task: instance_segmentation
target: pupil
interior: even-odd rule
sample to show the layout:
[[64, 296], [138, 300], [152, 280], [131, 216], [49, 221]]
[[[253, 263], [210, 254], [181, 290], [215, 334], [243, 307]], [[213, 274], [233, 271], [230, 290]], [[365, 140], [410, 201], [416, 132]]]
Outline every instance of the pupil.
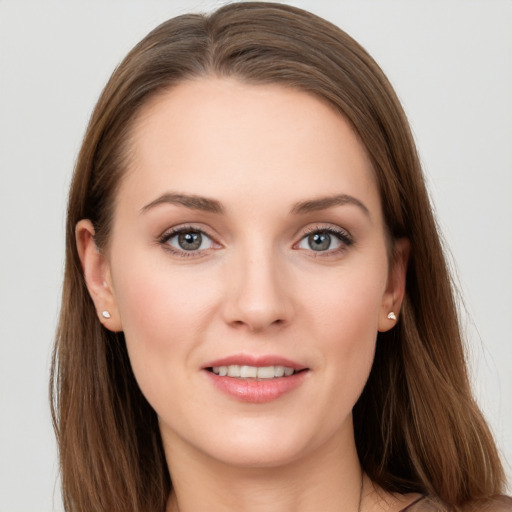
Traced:
[[188, 232], [179, 234], [178, 241], [180, 247], [184, 250], [189, 250], [187, 251], [198, 249], [201, 245], [202, 241], [202, 237], [200, 233], [196, 232]]
[[312, 250], [319, 251], [327, 250], [330, 246], [331, 238], [328, 233], [316, 233], [308, 236], [308, 241], [310, 246]]

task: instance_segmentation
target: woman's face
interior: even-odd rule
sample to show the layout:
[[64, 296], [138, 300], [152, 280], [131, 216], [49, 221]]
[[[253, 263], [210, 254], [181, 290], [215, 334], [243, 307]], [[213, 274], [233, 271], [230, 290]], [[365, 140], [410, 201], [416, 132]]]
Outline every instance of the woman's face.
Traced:
[[[171, 454], [188, 453], [241, 466], [273, 466], [291, 462], [325, 448], [353, 443], [351, 411], [370, 373], [378, 330], [387, 330], [395, 324], [386, 315], [399, 305], [403, 286], [403, 265], [390, 265], [379, 195], [367, 155], [348, 123], [321, 100], [302, 92], [276, 85], [254, 86], [227, 79], [206, 78], [181, 84], [152, 100], [139, 115], [132, 134], [129, 168], [119, 188], [108, 254], [100, 269], [112, 319], [103, 321], [108, 329], [123, 329], [134, 374], [143, 393], [158, 415], [164, 444]], [[105, 308], [100, 296], [95, 298], [99, 311]]]

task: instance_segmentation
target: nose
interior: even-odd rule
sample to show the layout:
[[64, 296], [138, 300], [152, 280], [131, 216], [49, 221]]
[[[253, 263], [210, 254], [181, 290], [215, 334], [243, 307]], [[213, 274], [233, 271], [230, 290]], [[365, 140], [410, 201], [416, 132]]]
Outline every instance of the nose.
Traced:
[[293, 317], [293, 306], [289, 292], [290, 283], [285, 270], [277, 257], [271, 250], [254, 252], [249, 256], [239, 255], [237, 262], [229, 266], [226, 282], [228, 290], [223, 305], [224, 318], [227, 323], [236, 327], [244, 327], [254, 333], [263, 331], [271, 327], [287, 325]]

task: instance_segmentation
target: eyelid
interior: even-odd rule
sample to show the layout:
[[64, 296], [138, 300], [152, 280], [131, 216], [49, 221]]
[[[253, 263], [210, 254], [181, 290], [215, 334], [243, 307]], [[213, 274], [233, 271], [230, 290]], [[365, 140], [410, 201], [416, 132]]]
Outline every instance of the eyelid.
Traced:
[[346, 238], [348, 240], [352, 240], [352, 236], [348, 230], [337, 225], [329, 223], [320, 223], [311, 225], [307, 227], [303, 230], [302, 237], [321, 231], [334, 233]]
[[[207, 229], [191, 224], [182, 224], [166, 229], [162, 234], [157, 237], [157, 242], [166, 250], [176, 255], [187, 257], [199, 257], [213, 249], [221, 248], [222, 246], [216, 239], [216, 237], [209, 233]], [[169, 240], [183, 232], [188, 232], [188, 231], [200, 233], [201, 235], [206, 237], [211, 240], [213, 247], [199, 250], [188, 251], [177, 248], [167, 243]]]
[[[328, 256], [342, 252], [354, 244], [354, 240], [349, 231], [334, 224], [327, 223], [325, 224], [316, 224], [312, 226], [309, 226], [303, 230], [298, 241], [294, 244], [293, 248], [300, 250], [304, 250], [311, 253], [315, 253], [315, 257], [322, 256]], [[304, 239], [312, 234], [321, 232], [327, 233], [338, 238], [342, 245], [338, 248], [324, 251], [318, 251], [303, 249], [299, 249], [298, 246]]]

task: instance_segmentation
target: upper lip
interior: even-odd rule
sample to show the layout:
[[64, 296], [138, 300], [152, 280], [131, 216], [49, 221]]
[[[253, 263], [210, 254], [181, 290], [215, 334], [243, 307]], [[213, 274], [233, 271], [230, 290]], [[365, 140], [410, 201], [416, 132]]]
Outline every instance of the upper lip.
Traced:
[[210, 362], [203, 366], [203, 368], [207, 368], [223, 366], [237, 365], [241, 365], [257, 367], [282, 366], [292, 368], [297, 371], [307, 369], [307, 367], [290, 359], [275, 355], [261, 355], [239, 354], [235, 354], [229, 356], [217, 359]]

